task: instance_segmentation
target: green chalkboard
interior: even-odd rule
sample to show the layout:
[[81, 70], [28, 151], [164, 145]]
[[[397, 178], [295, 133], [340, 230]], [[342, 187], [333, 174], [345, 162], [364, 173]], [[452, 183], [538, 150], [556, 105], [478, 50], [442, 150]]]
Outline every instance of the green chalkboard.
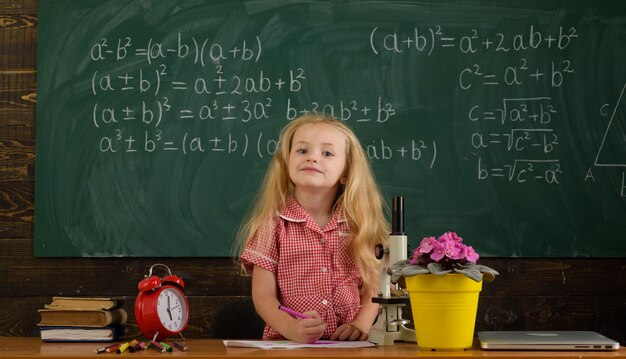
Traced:
[[228, 256], [241, 219], [255, 195], [275, 147], [279, 129], [299, 114], [315, 111], [340, 118], [355, 130], [368, 154], [385, 197], [404, 196], [406, 228], [412, 247], [423, 237], [454, 230], [484, 256], [626, 256], [626, 2], [589, 0], [563, 1], [510, 0], [488, 1], [356, 1], [46, 0], [39, 3], [35, 256]]

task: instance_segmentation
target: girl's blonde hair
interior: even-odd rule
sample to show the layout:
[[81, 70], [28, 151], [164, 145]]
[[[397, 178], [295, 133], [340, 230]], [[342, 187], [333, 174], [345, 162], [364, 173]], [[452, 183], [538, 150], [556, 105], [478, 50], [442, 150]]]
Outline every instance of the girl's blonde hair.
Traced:
[[249, 242], [259, 230], [266, 230], [276, 218], [287, 202], [294, 194], [294, 185], [289, 176], [288, 165], [294, 133], [303, 125], [322, 123], [330, 125], [341, 132], [345, 136], [347, 143], [345, 178], [345, 184], [341, 184], [333, 207], [340, 208], [350, 227], [352, 234], [349, 249], [353, 255], [353, 259], [363, 279], [364, 285], [363, 289], [371, 291], [372, 295], [376, 295], [380, 263], [375, 257], [375, 245], [380, 244], [386, 245], [389, 232], [384, 212], [385, 206], [371, 170], [368, 159], [358, 139], [350, 128], [340, 121], [317, 114], [308, 114], [291, 121], [281, 132], [277, 150], [273, 157], [252, 210], [244, 221], [238, 235], [239, 255], [243, 252]]

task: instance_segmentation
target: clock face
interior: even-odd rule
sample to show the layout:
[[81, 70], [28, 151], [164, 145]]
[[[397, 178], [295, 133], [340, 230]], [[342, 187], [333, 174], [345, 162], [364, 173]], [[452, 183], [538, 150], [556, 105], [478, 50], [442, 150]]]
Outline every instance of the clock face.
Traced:
[[169, 330], [173, 332], [177, 332], [182, 330], [186, 323], [188, 307], [182, 293], [178, 290], [173, 288], [164, 288], [159, 294], [157, 301], [157, 312], [162, 325]]

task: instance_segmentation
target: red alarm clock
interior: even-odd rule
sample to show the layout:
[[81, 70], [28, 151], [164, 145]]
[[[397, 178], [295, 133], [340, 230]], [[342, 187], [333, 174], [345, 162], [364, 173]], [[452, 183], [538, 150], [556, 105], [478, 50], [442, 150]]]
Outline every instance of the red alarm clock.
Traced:
[[[184, 284], [183, 280], [177, 276], [173, 275], [168, 267], [163, 264], [155, 264], [150, 267], [149, 274], [142, 280], [138, 284], [139, 293], [135, 303], [135, 318], [138, 326], [142, 334], [147, 338], [151, 340], [161, 341], [168, 337], [180, 334], [186, 327], [188, 320], [189, 309], [187, 299], [183, 292]], [[159, 266], [167, 269], [168, 275], [161, 279], [157, 276], [152, 274], [153, 268]]]

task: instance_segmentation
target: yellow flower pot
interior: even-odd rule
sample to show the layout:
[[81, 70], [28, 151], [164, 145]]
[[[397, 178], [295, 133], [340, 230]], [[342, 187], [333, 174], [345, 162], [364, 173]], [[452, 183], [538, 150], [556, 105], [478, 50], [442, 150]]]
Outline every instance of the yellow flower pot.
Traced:
[[476, 282], [460, 274], [450, 274], [442, 275], [422, 274], [405, 278], [407, 289], [409, 293], [417, 344], [420, 349], [431, 350], [463, 350], [472, 347], [479, 295], [482, 288], [482, 282]]

